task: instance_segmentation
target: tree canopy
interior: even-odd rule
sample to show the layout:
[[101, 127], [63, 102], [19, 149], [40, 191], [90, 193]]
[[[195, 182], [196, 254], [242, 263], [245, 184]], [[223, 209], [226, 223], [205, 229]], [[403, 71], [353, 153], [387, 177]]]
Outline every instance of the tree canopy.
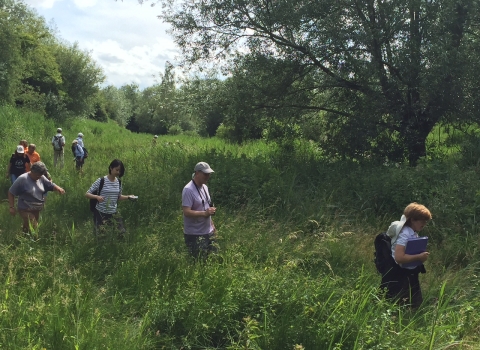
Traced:
[[39, 16], [24, 3], [16, 0], [0, 0], [0, 103], [4, 103], [31, 108], [42, 111], [49, 117], [59, 120], [63, 120], [69, 116], [89, 117], [93, 114], [99, 86], [104, 80], [103, 72], [92, 59], [89, 53], [81, 50], [76, 43], [72, 44], [66, 43], [57, 38], [55, 30], [47, 26], [43, 17]]
[[[425, 153], [425, 139], [436, 124], [449, 119], [475, 120], [478, 103], [477, 82], [479, 77], [478, 46], [479, 0], [447, 0], [441, 1], [419, 0], [251, 0], [165, 0], [161, 18], [171, 24], [173, 37], [183, 53], [184, 65], [203, 63], [222, 67], [232, 79], [263, 72], [263, 80], [258, 80], [254, 91], [251, 83], [243, 93], [236, 91], [244, 99], [249, 95], [249, 104], [261, 118], [278, 119], [274, 114], [268, 114], [268, 110], [294, 109], [293, 116], [298, 120], [302, 118], [318, 119], [322, 136], [320, 143], [328, 153], [356, 157], [368, 154], [398, 160], [407, 158], [412, 165]], [[281, 88], [275, 97], [262, 93], [276, 82]], [[290, 77], [282, 71], [274, 70], [282, 65], [290, 68]], [[251, 62], [261, 62], [265, 65], [263, 69]], [[292, 97], [296, 95], [302, 97], [293, 104]]]

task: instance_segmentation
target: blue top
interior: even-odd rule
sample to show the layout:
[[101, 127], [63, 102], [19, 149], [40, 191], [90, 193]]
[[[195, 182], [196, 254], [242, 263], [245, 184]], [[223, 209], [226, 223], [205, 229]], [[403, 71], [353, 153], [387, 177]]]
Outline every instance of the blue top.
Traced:
[[84, 152], [82, 147], [77, 143], [76, 147], [75, 148], [75, 152], [74, 150], [75, 157], [79, 157], [83, 158], [84, 156]]

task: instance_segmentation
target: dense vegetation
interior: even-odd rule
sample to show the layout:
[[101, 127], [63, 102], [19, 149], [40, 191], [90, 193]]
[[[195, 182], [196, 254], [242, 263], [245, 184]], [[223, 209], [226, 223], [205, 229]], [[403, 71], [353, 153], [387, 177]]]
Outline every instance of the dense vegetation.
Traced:
[[[20, 137], [35, 142], [55, 181], [67, 191], [66, 195], [49, 194], [38, 232], [30, 236], [22, 235], [20, 219], [9, 215], [6, 201], [2, 201], [0, 245], [0, 344], [7, 349], [344, 349], [478, 348], [479, 304], [477, 269], [479, 254], [477, 217], [480, 209], [477, 159], [480, 154], [474, 144], [457, 149], [450, 147], [451, 154], [429, 147], [433, 159], [414, 168], [388, 163], [381, 165], [353, 162], [334, 162], [324, 158], [311, 143], [297, 142], [292, 152], [259, 142], [237, 147], [219, 140], [179, 136], [163, 136], [153, 148], [150, 136], [132, 133], [112, 123], [78, 120], [64, 128], [69, 143], [81, 130], [90, 153], [82, 175], [76, 172], [71, 160], [63, 170], [52, 168], [51, 136], [57, 125], [37, 114], [2, 106], [0, 110], [0, 148], [4, 165]], [[373, 236], [399, 217], [405, 205], [411, 201], [422, 202], [431, 209], [434, 219], [423, 232], [430, 237], [431, 258], [427, 262], [428, 274], [420, 276], [426, 300], [417, 312], [382, 301], [372, 260]], [[200, 160], [209, 162], [216, 172], [210, 182], [211, 193], [218, 209], [215, 221], [219, 230], [221, 251], [204, 265], [191, 263], [184, 249], [180, 203], [181, 190], [190, 177], [194, 164]], [[126, 162], [125, 191], [139, 196], [138, 202], [121, 202], [120, 209], [130, 233], [123, 242], [113, 236], [98, 243], [92, 235], [91, 214], [84, 194], [94, 180], [107, 172], [108, 163], [116, 156]], [[1, 183], [4, 198], [9, 183], [4, 178]], [[442, 143], [448, 142], [440, 132]]]
[[[78, 45], [63, 42], [54, 29], [19, 0], [0, 0], [0, 46], [7, 49], [0, 52], [0, 102], [32, 108], [57, 121], [82, 117], [103, 121], [112, 120], [132, 131], [156, 134], [217, 136], [235, 142], [263, 139], [279, 141], [290, 147], [299, 139], [312, 141], [333, 159], [360, 160], [367, 157], [380, 161], [409, 162], [411, 166], [426, 155], [427, 137], [441, 126], [450, 125], [461, 127], [478, 122], [479, 40], [479, 0], [430, 2], [400, 0], [386, 3], [374, 1], [300, 1], [276, 2], [234, 1], [228, 4], [217, 0], [200, 2], [151, 0], [138, 2], [163, 3], [163, 7], [158, 9], [160, 17], [171, 25], [173, 37], [182, 51], [181, 67], [167, 63], [164, 72], [151, 72], [158, 76], [158, 83], [142, 89], [133, 83], [118, 87], [101, 85], [104, 79], [102, 71]], [[176, 74], [180, 68], [186, 68], [183, 75]]]
[[[204, 2], [168, 1], [162, 17], [171, 24], [187, 68], [202, 68], [202, 75], [191, 71], [179, 80], [173, 65], [167, 64], [157, 83], [142, 90], [135, 84], [102, 87], [103, 72], [77, 44], [64, 43], [47, 23], [20, 0], [0, 0], [0, 155], [5, 166], [20, 138], [35, 143], [55, 182], [66, 190], [66, 195], [50, 194], [37, 233], [21, 234], [20, 219], [9, 215], [5, 198], [10, 184], [6, 178], [0, 180], [3, 200], [0, 209], [0, 349], [346, 349], [479, 349], [478, 239], [480, 143], [478, 139], [478, 1], [415, 2], [401, 0], [385, 3], [374, 1]], [[420, 276], [426, 302], [416, 312], [384, 302], [372, 260], [374, 236], [400, 217], [404, 206], [414, 200], [428, 206], [435, 218], [423, 232], [430, 237], [428, 274]], [[203, 264], [193, 264], [184, 250], [180, 194], [197, 161], [207, 161], [216, 171], [209, 184], [217, 210], [220, 252]], [[95, 240], [85, 192], [116, 157], [125, 161], [124, 192], [139, 195], [138, 202], [122, 202], [119, 207], [129, 232], [121, 242], [113, 233], [104, 241]], [[50, 139], [59, 125], [67, 137], [66, 168], [53, 169]], [[83, 173], [75, 171], [68, 145], [80, 131], [90, 152]], [[221, 80], [212, 69], [212, 57], [227, 77]], [[152, 133], [163, 135], [152, 147]]]

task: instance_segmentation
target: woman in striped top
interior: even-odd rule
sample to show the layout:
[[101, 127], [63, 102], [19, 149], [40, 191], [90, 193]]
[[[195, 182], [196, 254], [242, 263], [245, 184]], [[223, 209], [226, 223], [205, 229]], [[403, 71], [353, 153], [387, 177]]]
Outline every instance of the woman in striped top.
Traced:
[[109, 170], [109, 174], [101, 178], [97, 179], [86, 193], [86, 198], [97, 200], [94, 212], [94, 223], [96, 235], [98, 234], [98, 230], [106, 225], [112, 226], [115, 225], [122, 236], [126, 231], [121, 216], [117, 214], [117, 201], [130, 199], [133, 200], [137, 198], [133, 195], [123, 195], [120, 178], [124, 175], [125, 169], [122, 161], [115, 159], [110, 163]]

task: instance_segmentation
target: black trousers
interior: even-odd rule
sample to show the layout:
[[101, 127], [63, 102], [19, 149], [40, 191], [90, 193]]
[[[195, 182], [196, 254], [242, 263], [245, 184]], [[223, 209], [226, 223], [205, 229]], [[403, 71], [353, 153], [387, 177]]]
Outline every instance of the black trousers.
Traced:
[[184, 234], [184, 238], [186, 246], [191, 256], [196, 259], [201, 258], [206, 259], [210, 253], [213, 253], [217, 251], [217, 247], [215, 244], [215, 236], [212, 232], [212, 234], [198, 235], [190, 235]]
[[386, 297], [396, 302], [410, 305], [415, 308], [419, 307], [423, 301], [423, 297], [419, 280], [419, 273], [426, 273], [425, 269], [423, 265], [418, 266], [414, 269], [406, 269], [401, 267], [396, 263], [387, 273], [382, 276], [382, 280], [381, 287], [387, 289]]
[[101, 234], [109, 227], [115, 227], [115, 228], [120, 236], [123, 236], [126, 232], [122, 217], [118, 213], [112, 214], [103, 213], [95, 209], [93, 213], [93, 217], [95, 230], [95, 233], [97, 236]]

